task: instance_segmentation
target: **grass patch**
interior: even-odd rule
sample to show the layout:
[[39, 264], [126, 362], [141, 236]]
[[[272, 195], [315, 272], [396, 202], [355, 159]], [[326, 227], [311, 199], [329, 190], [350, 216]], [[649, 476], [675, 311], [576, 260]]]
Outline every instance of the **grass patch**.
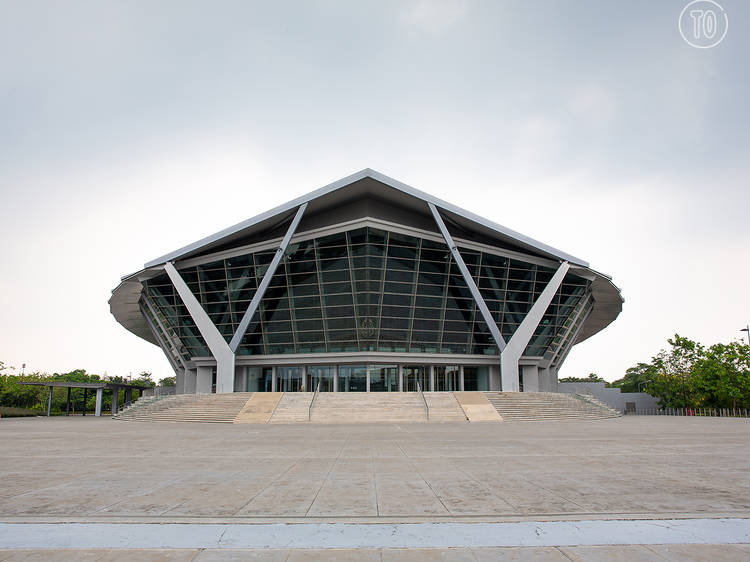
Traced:
[[10, 407], [0, 406], [0, 416], [5, 417], [28, 417], [37, 416], [39, 413], [36, 411], [28, 409], [16, 407]]

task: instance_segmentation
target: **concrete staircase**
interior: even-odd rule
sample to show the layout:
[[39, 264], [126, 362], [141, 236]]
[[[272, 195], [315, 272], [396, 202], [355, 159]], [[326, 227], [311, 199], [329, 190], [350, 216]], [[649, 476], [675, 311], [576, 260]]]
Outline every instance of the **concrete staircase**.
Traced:
[[285, 392], [282, 396], [267, 423], [295, 423], [308, 422], [309, 407], [313, 397], [314, 393], [310, 392]]
[[[317, 423], [392, 423], [427, 422], [424, 400], [417, 392], [373, 392], [371, 393], [319, 393], [313, 405], [310, 422]], [[437, 400], [440, 419], [447, 419], [452, 415], [458, 419], [463, 415], [455, 399], [451, 396], [455, 408], [451, 409], [450, 401], [446, 397]], [[461, 421], [466, 421], [464, 416]]]
[[599, 419], [619, 417], [621, 413], [604, 405], [585, 400], [575, 395], [558, 393], [528, 392], [484, 392], [486, 397], [502, 417], [504, 421], [533, 421], [579, 419]]
[[133, 407], [118, 414], [115, 419], [126, 421], [158, 421], [181, 422], [233, 423], [235, 418], [245, 405], [253, 393], [228, 393], [226, 394], [185, 394], [169, 396], [139, 406], [137, 401]]

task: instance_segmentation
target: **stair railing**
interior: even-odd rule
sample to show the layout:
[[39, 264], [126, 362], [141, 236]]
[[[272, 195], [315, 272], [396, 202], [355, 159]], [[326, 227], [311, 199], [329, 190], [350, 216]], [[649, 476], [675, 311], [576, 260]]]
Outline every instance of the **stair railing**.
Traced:
[[417, 390], [422, 399], [424, 406], [427, 420], [429, 420], [429, 407], [420, 386], [419, 382], [417, 382]]
[[311, 412], [315, 401], [317, 397], [320, 390], [320, 387], [321, 381], [319, 380], [315, 391], [312, 399], [309, 406], [308, 411], [308, 422], [312, 421], [311, 420]]

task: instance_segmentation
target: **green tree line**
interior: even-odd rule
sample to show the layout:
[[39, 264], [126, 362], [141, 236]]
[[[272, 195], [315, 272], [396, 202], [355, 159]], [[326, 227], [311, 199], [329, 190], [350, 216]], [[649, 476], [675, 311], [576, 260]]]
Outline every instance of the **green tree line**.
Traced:
[[750, 346], [736, 341], [727, 344], [719, 343], [706, 347], [685, 337], [675, 334], [674, 338], [668, 340], [669, 347], [662, 350], [647, 363], [642, 362], [628, 369], [623, 378], [613, 382], [611, 386], [618, 387], [624, 392], [644, 391], [658, 398], [660, 406], [666, 408], [750, 408]]
[[[48, 387], [18, 384], [23, 381], [43, 382], [48, 381], [61, 381], [95, 383], [104, 382], [99, 375], [87, 373], [84, 369], [78, 369], [65, 373], [56, 373], [50, 374], [35, 372], [23, 375], [10, 374], [4, 363], [0, 360], [0, 406], [23, 408], [46, 413], [48, 396]], [[90, 412], [95, 410], [96, 391], [90, 389], [84, 406], [84, 388], [73, 388], [71, 392], [71, 413]], [[53, 388], [52, 413], [57, 415], [66, 411], [67, 388]], [[155, 386], [150, 373], [144, 371], [139, 376], [131, 382], [145, 386]], [[102, 411], [108, 411], [111, 407], [111, 391], [105, 391], [102, 403]], [[127, 382], [125, 378], [112, 376], [107, 379], [113, 382]], [[118, 400], [119, 405], [124, 402], [124, 390], [120, 390]], [[139, 392], [134, 389], [133, 396], [134, 400], [139, 396]]]

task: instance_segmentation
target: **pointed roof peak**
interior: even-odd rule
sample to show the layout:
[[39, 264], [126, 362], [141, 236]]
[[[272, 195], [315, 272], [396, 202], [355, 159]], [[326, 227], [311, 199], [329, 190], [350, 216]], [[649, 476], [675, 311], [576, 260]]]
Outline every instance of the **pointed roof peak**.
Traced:
[[[368, 178], [412, 198], [420, 200], [425, 203], [431, 203], [440, 209], [452, 214], [453, 218], [461, 221], [471, 228], [472, 225], [492, 233], [498, 238], [533, 252], [555, 260], [566, 261], [588, 268], [588, 263], [580, 259], [449, 203], [388, 176], [371, 168], [365, 168], [263, 213], [220, 231], [144, 264], [146, 268], [160, 265], [168, 261], [184, 258], [215, 246], [230, 237], [234, 237], [274, 217], [290, 212], [304, 203], [311, 203], [326, 198], [334, 209], [335, 194]], [[363, 185], [364, 193], [375, 193], [377, 184]], [[386, 196], [387, 190], [380, 189], [378, 194]]]

